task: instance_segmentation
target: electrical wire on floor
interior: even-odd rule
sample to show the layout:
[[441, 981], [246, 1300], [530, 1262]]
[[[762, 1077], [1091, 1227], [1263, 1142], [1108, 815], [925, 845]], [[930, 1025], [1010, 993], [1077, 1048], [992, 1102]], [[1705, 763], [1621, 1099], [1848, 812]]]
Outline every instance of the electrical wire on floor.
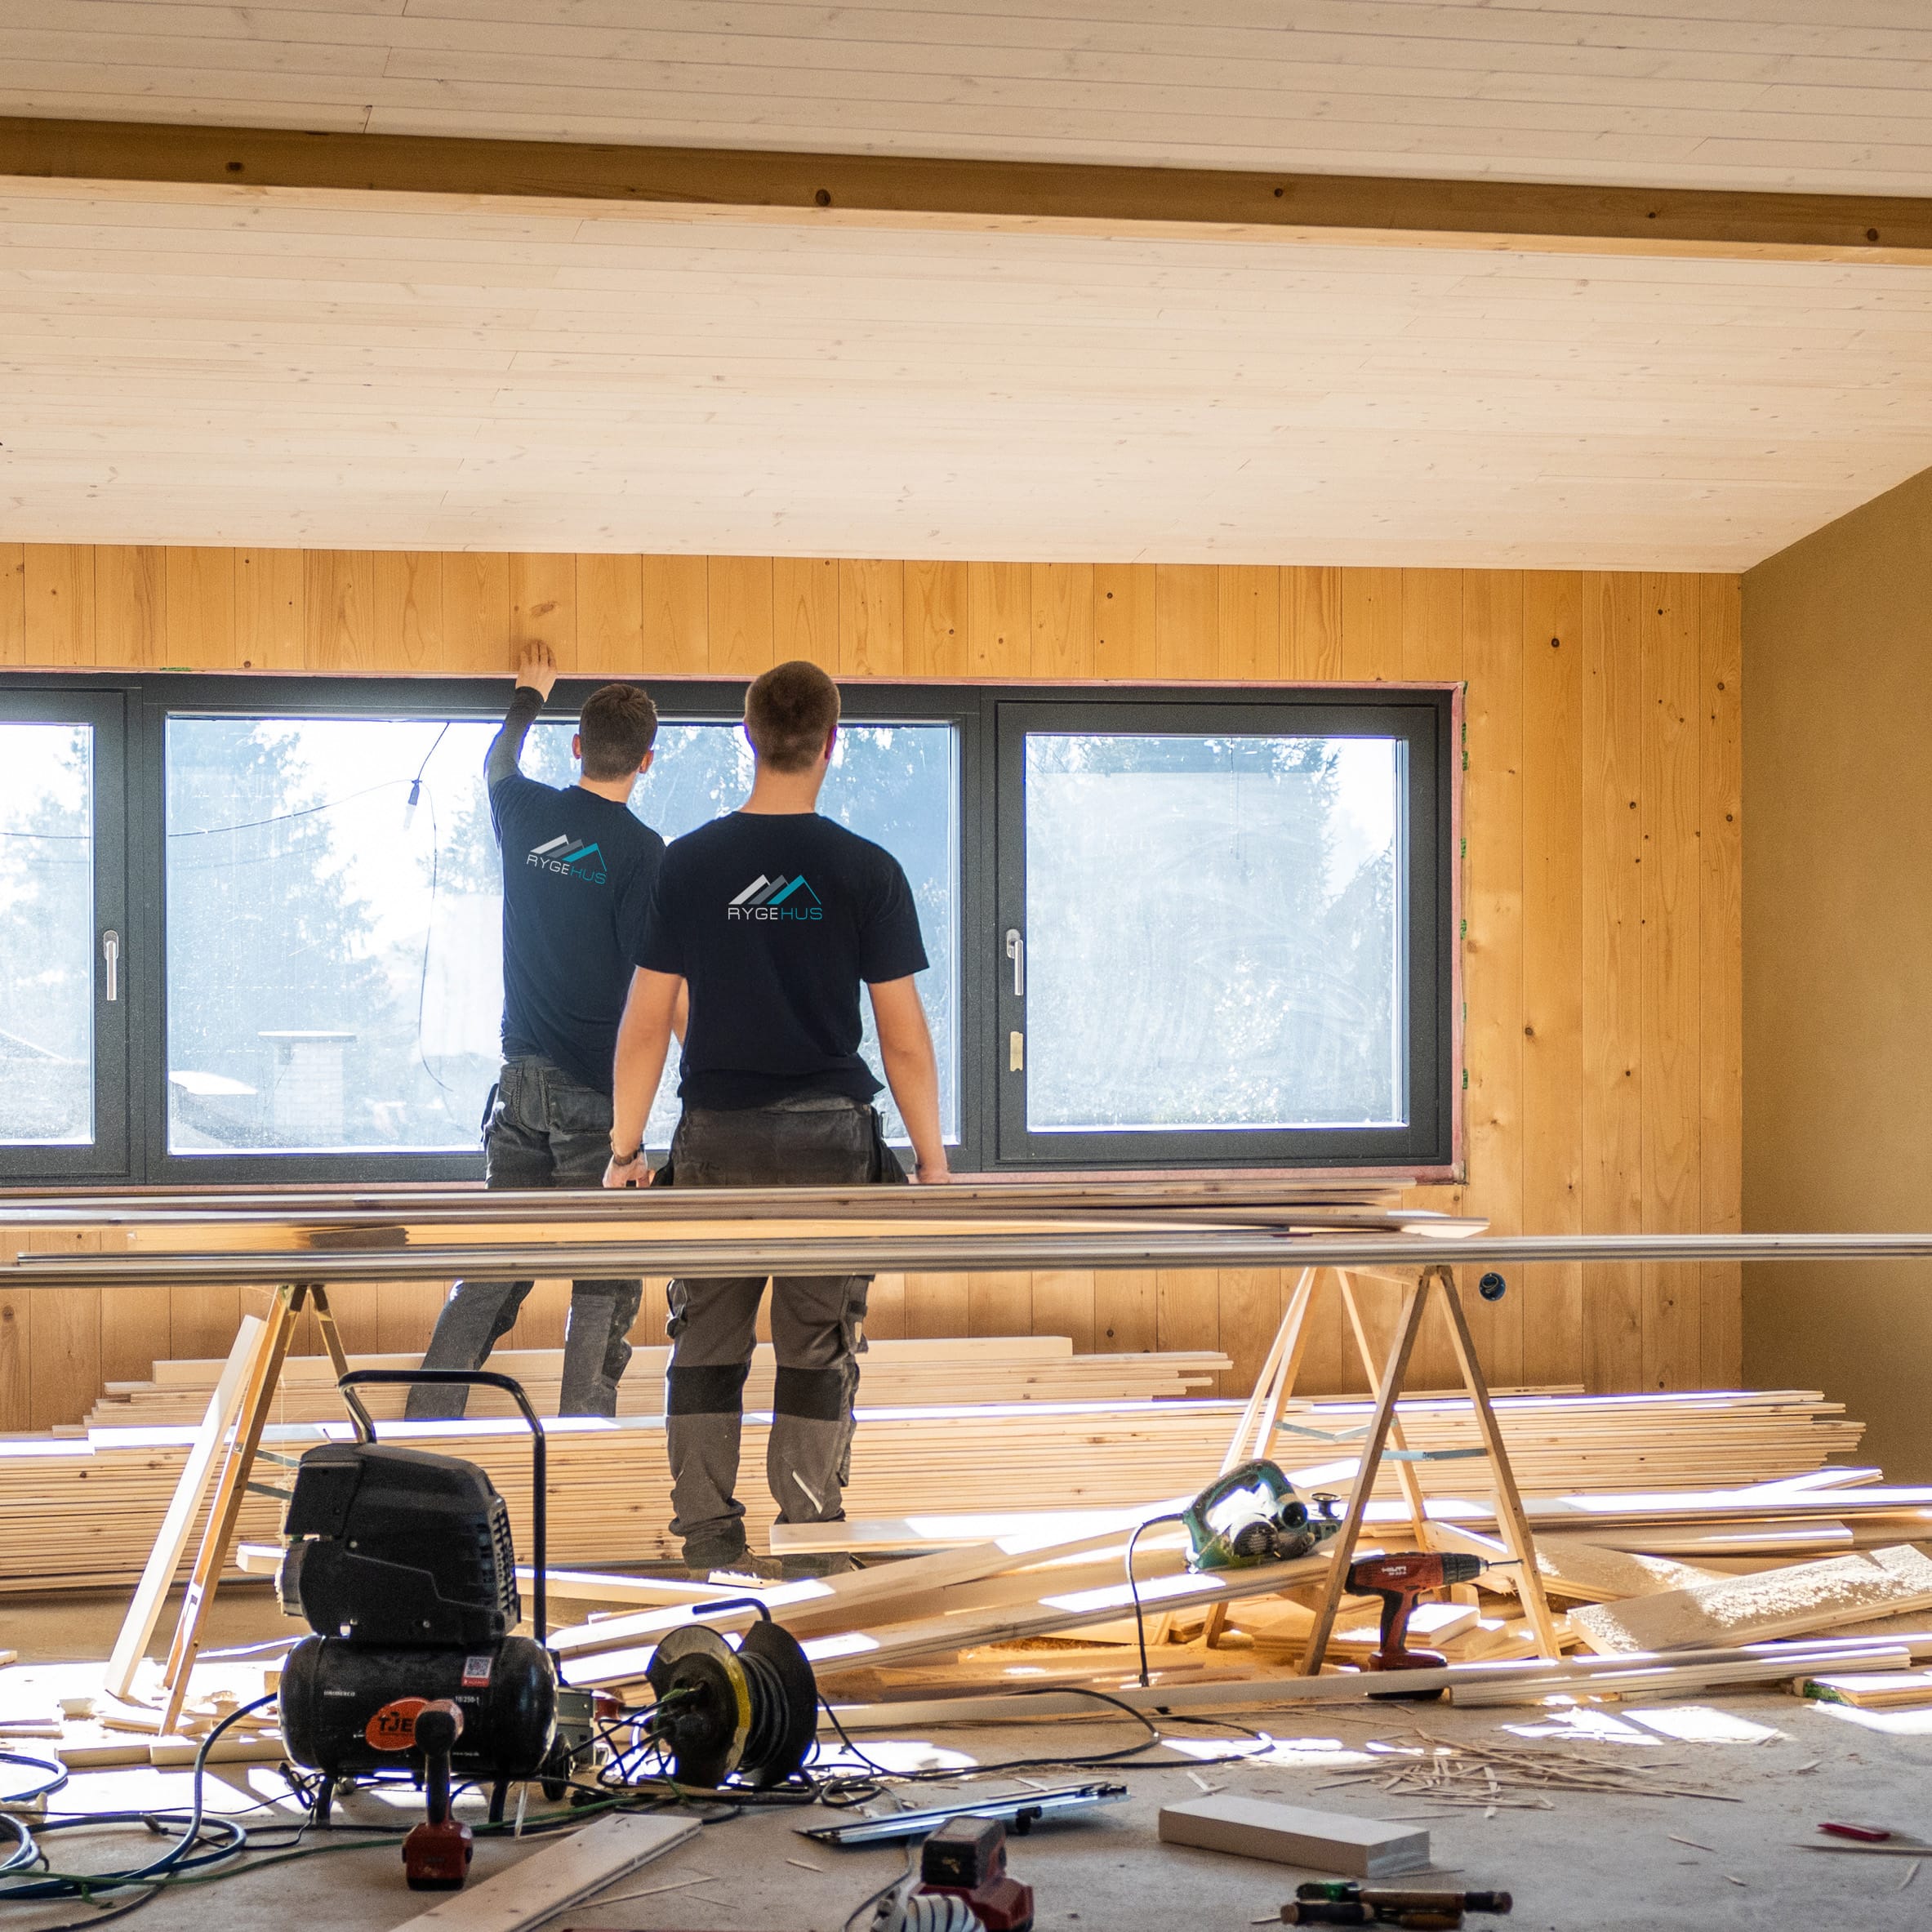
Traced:
[[1132, 1600], [1139, 1654], [1139, 1683], [1142, 1689], [1150, 1688], [1150, 1672], [1145, 1632], [1144, 1611], [1133, 1568], [1133, 1558], [1139, 1536], [1148, 1528], [1159, 1524], [1185, 1521], [1182, 1512], [1170, 1512], [1146, 1519], [1136, 1525], [1128, 1538], [1125, 1557], [1125, 1570]]
[[[822, 1707], [846, 1750], [874, 1775], [861, 1778], [816, 1777], [818, 1801], [833, 1809], [852, 1808], [879, 1796], [887, 1783], [957, 1783], [963, 1775], [1022, 1774], [1035, 1770], [1097, 1769], [1122, 1770], [1170, 1770], [1181, 1768], [1173, 1759], [1149, 1760], [1143, 1754], [1154, 1748], [1173, 1748], [1157, 1725], [1144, 1713], [1117, 1697], [1086, 1686], [1026, 1686], [1011, 1694], [1017, 1696], [1075, 1694], [1112, 1707], [1141, 1726], [1146, 1736], [1115, 1752], [1041, 1756], [906, 1771], [895, 1770], [871, 1759], [854, 1742], [828, 1702]], [[1204, 1725], [1240, 1734], [1263, 1746], [1270, 1742], [1266, 1734], [1218, 1714], [1197, 1716], [1169, 1712], [1161, 1715], [1170, 1723]], [[1187, 1767], [1209, 1767], [1249, 1761], [1251, 1753], [1237, 1752], [1212, 1758], [1186, 1757]]]

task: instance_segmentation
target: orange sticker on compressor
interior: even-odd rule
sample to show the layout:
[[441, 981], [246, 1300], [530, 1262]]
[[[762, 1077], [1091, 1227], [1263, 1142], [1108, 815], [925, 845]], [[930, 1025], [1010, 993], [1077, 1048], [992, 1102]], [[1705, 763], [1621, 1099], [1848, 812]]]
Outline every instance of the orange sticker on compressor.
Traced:
[[428, 1707], [430, 1700], [415, 1696], [393, 1701], [374, 1713], [365, 1727], [365, 1735], [370, 1746], [377, 1751], [402, 1752], [412, 1749], [416, 1743], [415, 1729], [416, 1718]]

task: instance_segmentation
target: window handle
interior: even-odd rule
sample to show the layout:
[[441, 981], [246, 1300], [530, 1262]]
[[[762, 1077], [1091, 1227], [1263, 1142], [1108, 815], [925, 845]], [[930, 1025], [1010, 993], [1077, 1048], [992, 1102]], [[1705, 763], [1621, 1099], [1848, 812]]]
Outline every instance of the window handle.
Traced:
[[118, 999], [118, 966], [121, 941], [118, 931], [109, 929], [103, 933], [101, 944], [105, 968], [105, 999], [108, 1003], [116, 1003]]
[[1025, 942], [1020, 931], [1017, 928], [1008, 930], [1005, 935], [1005, 955], [1013, 962], [1013, 991], [1016, 997], [1024, 997], [1026, 993], [1025, 974]]

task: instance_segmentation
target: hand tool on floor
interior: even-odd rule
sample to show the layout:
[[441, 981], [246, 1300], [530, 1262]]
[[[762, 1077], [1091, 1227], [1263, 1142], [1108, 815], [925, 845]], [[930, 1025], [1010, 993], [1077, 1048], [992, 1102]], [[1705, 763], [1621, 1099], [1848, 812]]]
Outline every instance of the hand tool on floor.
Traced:
[[1013, 1836], [1026, 1836], [1041, 1820], [1071, 1811], [1124, 1801], [1129, 1794], [1124, 1783], [1091, 1780], [1084, 1783], [1004, 1794], [939, 1809], [887, 1814], [850, 1823], [794, 1827], [799, 1834], [821, 1844], [852, 1846], [924, 1837], [939, 1824], [961, 1817], [998, 1818]]
[[416, 1715], [414, 1739], [425, 1755], [426, 1818], [406, 1836], [401, 1851], [408, 1885], [412, 1890], [455, 1890], [464, 1885], [474, 1851], [472, 1827], [452, 1818], [451, 1809], [450, 1770], [452, 1752], [462, 1726], [461, 1708], [452, 1702], [443, 1701], [429, 1705]]
[[1297, 1887], [1297, 1900], [1302, 1902], [1332, 1901], [1357, 1902], [1391, 1909], [1449, 1910], [1504, 1914], [1512, 1912], [1513, 1895], [1504, 1890], [1436, 1888], [1380, 1884], [1351, 1879], [1305, 1881]]
[[1286, 1902], [1280, 1908], [1281, 1922], [1293, 1925], [1379, 1925], [1405, 1929], [1404, 1932], [1453, 1932], [1463, 1924], [1463, 1915], [1460, 1910], [1380, 1908], [1357, 1901], [1296, 1901]]
[[1368, 1670], [1391, 1672], [1445, 1667], [1448, 1659], [1440, 1652], [1406, 1649], [1403, 1639], [1417, 1600], [1426, 1591], [1471, 1582], [1485, 1570], [1498, 1565], [1471, 1554], [1404, 1551], [1384, 1553], [1356, 1560], [1348, 1569], [1346, 1587], [1352, 1593], [1381, 1596], [1380, 1649], [1368, 1660]]
[[910, 1894], [910, 1899], [950, 1898], [964, 1904], [986, 1932], [1030, 1932], [1034, 1922], [1034, 1899], [1031, 1888], [1011, 1876], [1006, 1867], [1006, 1831], [997, 1819], [956, 1816], [945, 1822], [927, 1838], [921, 1850], [919, 1881]]
[[1844, 1822], [1822, 1822], [1816, 1827], [1821, 1833], [1863, 1843], [1882, 1843], [1891, 1839], [1894, 1834], [1891, 1829]]
[[1341, 1527], [1342, 1506], [1339, 1498], [1321, 1493], [1302, 1502], [1286, 1476], [1271, 1462], [1258, 1458], [1237, 1467], [1217, 1480], [1179, 1516], [1190, 1539], [1189, 1569], [1196, 1571], [1240, 1569], [1303, 1556]]

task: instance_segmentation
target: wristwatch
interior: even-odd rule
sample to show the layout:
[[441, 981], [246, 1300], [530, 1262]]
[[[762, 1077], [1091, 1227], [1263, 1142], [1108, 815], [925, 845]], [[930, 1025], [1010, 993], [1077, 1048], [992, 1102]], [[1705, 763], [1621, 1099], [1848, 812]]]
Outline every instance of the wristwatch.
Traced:
[[619, 1153], [614, 1147], [611, 1154], [612, 1164], [621, 1167], [631, 1164], [642, 1156], [643, 1151], [641, 1142], [628, 1154]]

